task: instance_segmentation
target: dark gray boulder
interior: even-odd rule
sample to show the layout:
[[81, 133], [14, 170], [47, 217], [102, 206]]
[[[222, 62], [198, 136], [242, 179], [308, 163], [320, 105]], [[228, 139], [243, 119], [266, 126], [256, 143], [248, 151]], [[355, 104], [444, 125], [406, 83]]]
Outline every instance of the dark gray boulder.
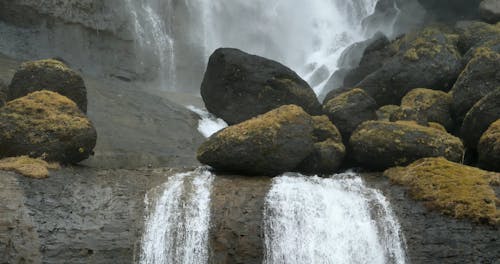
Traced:
[[486, 131], [481, 137], [478, 146], [478, 154], [479, 158], [478, 162], [480, 167], [489, 170], [500, 171], [500, 118], [493, 123], [489, 127]]
[[483, 0], [480, 5], [479, 8], [479, 12], [482, 19], [490, 23], [496, 23], [500, 21], [500, 1], [496, 0]]
[[455, 28], [459, 35], [458, 46], [461, 52], [465, 53], [474, 46], [478, 46], [487, 41], [492, 40], [499, 38], [500, 34], [500, 24], [490, 24], [478, 21], [461, 21], [456, 23]]
[[449, 131], [454, 127], [454, 122], [452, 118], [451, 110], [452, 96], [448, 93], [441, 91], [422, 88], [418, 88], [411, 91], [403, 97], [401, 104], [401, 108], [406, 109], [411, 109], [416, 112], [428, 122], [435, 122], [441, 124]]
[[248, 54], [238, 49], [222, 48], [216, 50], [210, 57], [203, 81], [201, 85], [201, 94], [208, 111], [223, 119], [229, 124], [236, 124], [272, 110], [282, 105], [293, 104], [300, 106], [308, 113], [314, 115], [320, 114], [321, 107], [313, 91], [308, 84], [289, 68], [277, 62], [261, 57]]

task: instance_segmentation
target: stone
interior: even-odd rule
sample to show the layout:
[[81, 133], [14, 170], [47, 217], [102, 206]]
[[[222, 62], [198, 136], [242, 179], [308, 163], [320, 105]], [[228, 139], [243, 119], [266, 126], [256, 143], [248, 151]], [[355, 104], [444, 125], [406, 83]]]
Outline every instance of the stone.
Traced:
[[246, 175], [266, 175], [273, 176], [285, 172], [294, 170], [314, 149], [313, 132], [313, 119], [301, 107], [293, 105], [286, 105], [236, 125], [230, 126], [212, 136], [198, 148], [197, 158], [201, 163], [206, 164], [220, 171], [235, 172]]
[[21, 156], [15, 157], [5, 158], [0, 160], [0, 170], [10, 171], [14, 171], [24, 176], [32, 178], [39, 179], [47, 178], [49, 175], [49, 169], [58, 169], [59, 165], [56, 163], [49, 163], [41, 159], [35, 159], [28, 156]]
[[378, 122], [379, 121], [390, 121], [392, 115], [394, 115], [394, 113], [401, 111], [401, 110], [400, 106], [396, 105], [387, 105], [380, 107], [376, 112]]
[[498, 121], [493, 122], [483, 135], [481, 136], [478, 147], [478, 153], [479, 159], [478, 161], [479, 167], [489, 170], [500, 172], [500, 119], [496, 120]]
[[479, 8], [479, 12], [480, 14], [482, 19], [490, 23], [496, 23], [500, 21], [500, 1], [498, 0], [483, 0], [480, 5]]
[[93, 124], [81, 111], [74, 102], [67, 98], [54, 92], [44, 90], [32, 93], [18, 99], [8, 102], [0, 111], [0, 157], [11, 157], [25, 155], [37, 158], [41, 157], [45, 160], [66, 163], [76, 163], [89, 157], [92, 153], [96, 143], [97, 134]]
[[464, 154], [464, 148], [460, 139], [437, 129], [418, 125], [414, 122], [404, 121], [393, 122], [381, 121], [367, 121], [359, 126], [350, 138], [350, 148], [352, 157], [364, 167], [372, 169], [384, 169], [395, 166], [403, 166], [421, 158], [442, 156], [452, 161], [460, 162]]
[[422, 88], [418, 88], [411, 91], [402, 98], [401, 107], [415, 110], [421, 116], [425, 117], [426, 121], [438, 123], [450, 130], [454, 127], [454, 122], [452, 118], [451, 111], [452, 96], [449, 94], [441, 91]]
[[469, 49], [475, 46], [480, 45], [485, 42], [498, 38], [500, 35], [500, 23], [494, 24], [494, 25], [478, 21], [461, 21], [456, 24], [455, 28], [459, 35], [458, 44], [459, 49], [462, 53], [466, 53]]
[[208, 111], [223, 119], [230, 125], [236, 124], [272, 110], [283, 105], [294, 104], [300, 106], [311, 115], [321, 114], [321, 107], [311, 87], [293, 71], [280, 63], [261, 57], [249, 54], [237, 49], [219, 48], [210, 57], [201, 87], [201, 94]]

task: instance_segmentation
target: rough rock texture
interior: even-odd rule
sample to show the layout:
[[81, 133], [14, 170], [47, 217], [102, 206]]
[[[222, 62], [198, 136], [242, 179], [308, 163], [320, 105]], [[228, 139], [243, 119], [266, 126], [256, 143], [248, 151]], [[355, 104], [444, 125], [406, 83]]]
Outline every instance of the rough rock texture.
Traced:
[[452, 110], [455, 118], [458, 124], [461, 124], [466, 114], [476, 102], [497, 88], [500, 88], [500, 71], [498, 70], [500, 67], [500, 53], [497, 52], [487, 47], [483, 47], [475, 51], [471, 61], [467, 65], [459, 77], [451, 90], [451, 93], [453, 97], [452, 104]]
[[198, 148], [197, 158], [201, 163], [209, 165], [218, 170], [242, 173], [240, 174], [274, 175], [295, 169], [301, 161], [309, 155], [314, 148], [313, 133], [313, 119], [301, 108], [294, 105], [286, 105], [236, 125], [228, 127], [212, 136]]
[[0, 170], [9, 171], [14, 171], [24, 176], [39, 179], [47, 178], [49, 175], [49, 169], [59, 169], [59, 163], [49, 163], [41, 159], [35, 159], [28, 156], [20, 156], [18, 157], [13, 157], [5, 158], [0, 160]]
[[293, 104], [300, 106], [311, 115], [321, 114], [321, 107], [313, 91], [307, 83], [294, 72], [282, 64], [259, 56], [251, 55], [236, 49], [222, 48], [216, 50], [210, 57], [203, 81], [201, 85], [201, 94], [207, 108], [210, 112], [223, 119], [229, 124], [236, 124], [272, 110], [282, 105]]
[[417, 0], [428, 12], [428, 19], [431, 19], [444, 22], [452, 22], [458, 19], [465, 19], [476, 18], [478, 15], [478, 8], [481, 0], [442, 0], [438, 1], [430, 0]]
[[464, 150], [461, 140], [445, 132], [432, 128], [421, 126], [413, 122], [409, 122], [401, 121], [397, 122], [375, 121], [367, 121], [359, 126], [350, 139], [350, 148], [352, 152], [352, 156], [362, 165], [373, 169], [384, 169], [394, 166], [406, 165], [418, 159], [426, 157], [436, 157], [443, 156], [452, 161], [461, 162]]
[[494, 25], [482, 22], [476, 21], [462, 21], [457, 23], [455, 27], [459, 34], [458, 46], [461, 52], [464, 53], [474, 46], [480, 45], [485, 42], [494, 39], [498, 38], [500, 34], [500, 22]]
[[65, 96], [74, 101], [83, 112], [87, 112], [87, 94], [85, 85], [81, 76], [66, 65], [59, 61], [51, 59], [46, 60], [34, 61], [23, 63], [15, 74], [9, 86], [7, 93], [9, 100], [13, 100], [24, 96], [35, 91], [46, 90], [53, 91]]
[[314, 116], [313, 119], [313, 131], [314, 149], [310, 155], [305, 159], [301, 163], [298, 167], [298, 171], [309, 174], [324, 174], [333, 173], [337, 171], [342, 163], [346, 154], [346, 150], [342, 140], [342, 137], [339, 131], [327, 116]]
[[392, 114], [389, 119], [389, 121], [393, 122], [398, 121], [411, 121], [415, 122], [420, 125], [424, 126], [428, 126], [428, 120], [426, 116], [421, 112], [415, 109], [411, 108], [403, 107], [398, 108], [400, 109], [395, 109], [395, 110]]
[[465, 146], [471, 149], [476, 149], [480, 138], [483, 134], [493, 122], [500, 118], [500, 88], [487, 95], [475, 104], [466, 115], [461, 128], [461, 136], [464, 142]]
[[6, 93], [7, 87], [1, 79], [0, 80], [0, 107], [1, 107], [6, 104], [7, 99], [7, 95]]
[[500, 21], [500, 1], [496, 0], [483, 0], [480, 5], [479, 8], [479, 12], [480, 14], [482, 19], [488, 22], [492, 23], [496, 23]]
[[424, 116], [429, 122], [434, 122], [439, 123], [446, 127], [449, 131], [453, 128], [454, 124], [451, 114], [451, 109], [452, 97], [447, 93], [440, 91], [433, 90], [421, 88], [418, 88], [411, 91], [403, 97], [401, 104], [401, 108], [407, 108], [412, 109]]
[[437, 158], [426, 158], [418, 160], [406, 167], [396, 167], [385, 171], [384, 175], [397, 183], [408, 187], [413, 198], [420, 201], [424, 201], [430, 209], [434, 209], [456, 218], [468, 218], [478, 223], [495, 225], [500, 224], [500, 212], [497, 212], [496, 205], [497, 197], [493, 188], [500, 185], [500, 174], [486, 171], [456, 163], [447, 160], [441, 157]]
[[89, 157], [95, 147], [97, 134], [93, 124], [78, 108], [74, 102], [65, 97], [51, 91], [38, 91], [21, 98], [8, 102], [6, 106], [0, 109], [0, 157], [27, 155], [34, 157], [42, 157], [47, 160], [68, 163], [76, 163]]
[[352, 133], [358, 125], [365, 121], [377, 119], [376, 113], [377, 107], [376, 103], [367, 93], [360, 89], [354, 89], [341, 94], [325, 103], [323, 107], [323, 111], [337, 127], [340, 131], [345, 142], [347, 142]]
[[398, 53], [390, 59], [380, 68], [366, 77], [355, 86], [361, 88], [374, 98], [379, 105], [393, 104], [397, 104], [406, 93], [415, 88], [424, 87], [439, 90], [445, 90], [450, 88], [459, 74], [462, 66], [461, 61], [461, 55], [456, 47], [458, 36], [447, 32], [448, 28], [428, 27], [418, 32], [410, 33], [392, 43], [391, 48]]
[[382, 121], [390, 121], [392, 115], [397, 112], [401, 110], [400, 106], [396, 105], [387, 105], [380, 107], [376, 112], [377, 116], [377, 120]]
[[479, 166], [485, 169], [497, 171], [500, 171], [500, 119], [491, 124], [487, 131], [481, 136], [478, 147], [479, 161]]

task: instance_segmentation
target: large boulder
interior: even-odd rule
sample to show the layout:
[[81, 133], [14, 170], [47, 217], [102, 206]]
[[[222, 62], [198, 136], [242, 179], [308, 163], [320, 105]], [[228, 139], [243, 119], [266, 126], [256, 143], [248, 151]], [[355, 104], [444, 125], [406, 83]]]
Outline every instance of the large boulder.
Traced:
[[483, 0], [480, 5], [479, 10], [482, 19], [488, 22], [492, 23], [496, 23], [500, 21], [500, 1], [496, 0]]
[[35, 91], [48, 90], [58, 93], [67, 97], [75, 102], [81, 110], [85, 113], [87, 109], [87, 94], [85, 85], [81, 76], [62, 62], [54, 59], [49, 59], [45, 60], [33, 61], [23, 63], [14, 75], [9, 87], [7, 96], [10, 101], [24, 96]]
[[66, 163], [76, 163], [89, 157], [96, 143], [97, 133], [91, 122], [81, 111], [73, 101], [56, 93], [44, 90], [32, 93], [24, 97], [8, 102], [0, 111], [0, 157], [28, 155], [32, 157], [40, 157], [50, 161], [58, 161]]
[[491, 93], [487, 95], [475, 104], [466, 115], [461, 128], [461, 136], [463, 140], [466, 147], [470, 149], [476, 149], [481, 136], [488, 128], [495, 121], [500, 118], [500, 88]]
[[7, 87], [1, 79], [0, 82], [0, 107], [1, 107], [6, 103], [7, 99], [6, 90], [7, 92]]
[[454, 123], [451, 114], [451, 107], [452, 97], [447, 93], [440, 91], [422, 88], [418, 88], [411, 91], [403, 97], [401, 104], [401, 108], [406, 108], [414, 110], [422, 116], [429, 122], [435, 122], [443, 125], [449, 130], [453, 129]]
[[197, 157], [200, 162], [221, 171], [227, 171], [250, 175], [274, 175], [293, 170], [314, 150], [313, 129], [314, 120], [301, 107], [293, 105], [286, 105], [236, 125], [231, 126], [215, 134], [200, 146], [197, 153]]
[[500, 171], [500, 119], [491, 124], [487, 131], [481, 136], [478, 147], [479, 161], [479, 166], [489, 170]]
[[456, 24], [455, 28], [459, 35], [458, 47], [462, 53], [466, 52], [471, 48], [475, 46], [480, 45], [485, 42], [491, 40], [499, 38], [500, 34], [500, 22], [494, 25], [478, 21], [461, 21]]
[[302, 161], [298, 168], [298, 171], [309, 174], [322, 174], [333, 173], [337, 171], [342, 163], [345, 156], [346, 150], [342, 140], [342, 137], [339, 131], [329, 119], [328, 117], [323, 115], [324, 116], [316, 116], [312, 117], [314, 122], [313, 126], [314, 128], [313, 132], [314, 148], [311, 154], [306, 159]]
[[408, 187], [413, 198], [423, 201], [430, 208], [451, 216], [457, 218], [467, 218], [479, 223], [488, 223], [494, 225], [498, 224], [500, 219], [496, 206], [497, 197], [493, 186], [500, 184], [500, 174], [481, 170], [476, 168], [467, 166], [457, 163], [451, 162], [441, 157], [436, 158], [426, 158], [418, 160], [406, 167], [400, 167], [392, 168], [384, 172], [384, 175], [388, 177], [393, 181]]
[[400, 111], [402, 111], [401, 110], [400, 106], [396, 105], [387, 105], [380, 107], [377, 111], [376, 110], [377, 120], [382, 121], [391, 121], [391, 117], [396, 113]]
[[350, 144], [351, 154], [357, 162], [366, 167], [374, 169], [385, 169], [394, 166], [406, 165], [418, 159], [426, 157], [436, 157], [443, 156], [452, 161], [461, 162], [464, 151], [464, 148], [460, 139], [440, 130], [428, 127], [418, 125], [414, 122], [400, 121], [396, 122], [378, 121], [369, 121], [360, 125], [352, 135], [350, 139]]
[[376, 111], [377, 109], [377, 104], [368, 94], [361, 89], [357, 88], [341, 94], [325, 103], [323, 107], [323, 111], [337, 127], [340, 131], [346, 143], [351, 134], [356, 128], [360, 124], [365, 121], [377, 119]]
[[439, 90], [449, 90], [459, 74], [462, 67], [461, 56], [456, 46], [458, 36], [448, 32], [448, 28], [432, 27], [428, 27], [416, 33], [410, 33], [392, 43], [391, 48], [397, 53], [377, 70], [367, 76], [355, 86], [365, 90], [368, 94], [374, 98], [379, 105], [394, 104], [398, 104], [403, 96], [411, 90], [415, 88], [424, 87]]
[[500, 53], [497, 52], [487, 47], [484, 47], [477, 50], [472, 58], [460, 75], [453, 87], [451, 93], [453, 97], [452, 104], [452, 109], [454, 117], [459, 124], [462, 122], [466, 114], [474, 104], [486, 95], [490, 93], [500, 86], [500, 70]]
[[313, 91], [308, 84], [297, 75], [294, 71], [279, 63], [259, 56], [251, 55], [237, 49], [219, 48], [210, 57], [201, 87], [201, 94], [207, 108], [210, 112], [223, 119], [229, 124], [235, 124], [272, 110], [282, 105], [293, 104], [300, 106], [308, 113], [314, 115], [320, 114], [321, 107]]

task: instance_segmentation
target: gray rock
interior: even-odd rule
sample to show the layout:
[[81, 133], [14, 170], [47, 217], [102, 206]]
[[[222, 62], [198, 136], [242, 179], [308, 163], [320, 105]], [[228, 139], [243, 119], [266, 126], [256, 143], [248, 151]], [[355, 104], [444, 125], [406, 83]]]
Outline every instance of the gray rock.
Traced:
[[482, 19], [488, 22], [492, 23], [496, 23], [500, 21], [500, 1], [498, 0], [483, 0], [480, 5], [479, 7], [479, 11]]

